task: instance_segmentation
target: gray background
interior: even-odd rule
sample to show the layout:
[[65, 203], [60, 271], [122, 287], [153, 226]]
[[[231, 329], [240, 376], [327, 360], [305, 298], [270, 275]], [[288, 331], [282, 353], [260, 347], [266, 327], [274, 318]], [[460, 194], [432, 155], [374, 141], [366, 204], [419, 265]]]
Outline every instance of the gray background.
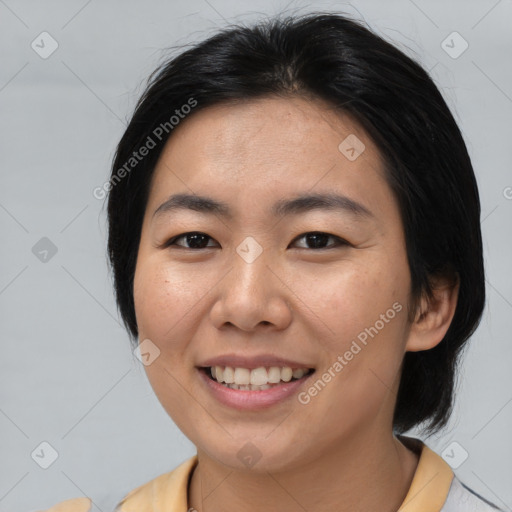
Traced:
[[[202, 39], [229, 22], [249, 21], [287, 8], [289, 12], [342, 11], [363, 18], [375, 30], [417, 59], [430, 71], [460, 125], [473, 160], [481, 192], [488, 300], [483, 320], [467, 352], [454, 414], [446, 431], [426, 441], [434, 450], [460, 458], [464, 448], [470, 456], [455, 470], [460, 479], [508, 511], [512, 506], [512, 391], [510, 371], [512, 360], [512, 281], [510, 277], [512, 196], [510, 136], [512, 132], [512, 1], [450, 1], [417, 0], [338, 2], [191, 0], [186, 2], [146, 1], [32, 1], [0, 0], [0, 126], [1, 156], [0, 221], [2, 244], [0, 267], [0, 313], [2, 343], [0, 401], [0, 511], [21, 512], [43, 509], [65, 499], [87, 495], [94, 500], [93, 510], [109, 511], [127, 491], [173, 468], [195, 452], [193, 446], [174, 425], [157, 400], [118, 320], [106, 260], [106, 228], [104, 206], [91, 192], [108, 179], [110, 160], [146, 77], [164, 55], [160, 49]], [[43, 30], [51, 34], [60, 47], [45, 60], [30, 46]], [[470, 45], [457, 59], [447, 54], [441, 43], [456, 30]], [[35, 460], [45, 441], [58, 452], [58, 458], [45, 470]], [[40, 253], [43, 236], [51, 240], [58, 252]], [[452, 52], [461, 48], [461, 40], [454, 40]]]

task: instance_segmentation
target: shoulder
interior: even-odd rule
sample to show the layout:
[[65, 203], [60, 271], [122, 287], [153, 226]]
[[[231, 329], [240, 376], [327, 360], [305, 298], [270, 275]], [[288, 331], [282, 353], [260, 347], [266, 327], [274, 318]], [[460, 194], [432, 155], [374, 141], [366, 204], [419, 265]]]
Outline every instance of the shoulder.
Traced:
[[[115, 507], [114, 512], [152, 512], [155, 500], [163, 506], [163, 510], [187, 510], [187, 488], [190, 476], [197, 463], [197, 455], [194, 455], [176, 468], [169, 472], [162, 474], [129, 492]], [[93, 512], [92, 499], [85, 497], [63, 501], [46, 510], [38, 512]]]
[[151, 480], [131, 491], [116, 505], [114, 512], [152, 512], [156, 501], [159, 505], [159, 510], [174, 511], [186, 511], [188, 507], [187, 502], [187, 491], [191, 474], [198, 463], [197, 454], [181, 463], [178, 467]]
[[42, 512], [90, 512], [92, 509], [92, 501], [90, 498], [82, 497], [68, 500], [61, 502]]
[[445, 503], [440, 512], [503, 512], [501, 509], [478, 494], [463, 483], [456, 477], [454, 477]]

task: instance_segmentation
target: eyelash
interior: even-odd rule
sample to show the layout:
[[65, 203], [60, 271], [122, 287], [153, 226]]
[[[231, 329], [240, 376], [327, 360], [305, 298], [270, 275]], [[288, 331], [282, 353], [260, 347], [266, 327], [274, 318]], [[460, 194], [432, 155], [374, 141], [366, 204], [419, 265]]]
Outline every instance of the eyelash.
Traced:
[[[331, 249], [341, 246], [348, 246], [352, 245], [345, 240], [335, 235], [329, 233], [318, 231], [310, 231], [312, 232], [307, 232], [300, 235], [293, 240], [293, 242], [302, 238], [308, 235], [325, 235], [336, 240], [336, 244], [325, 247], [317, 248], [310, 248], [314, 250], [321, 251]], [[202, 232], [192, 231], [194, 232], [187, 232], [173, 237], [163, 244], [163, 248], [167, 248], [171, 246], [175, 246], [184, 249], [194, 251], [198, 251], [203, 249], [212, 248], [210, 247], [198, 248], [186, 247], [179, 245], [175, 244], [176, 241], [188, 235], [202, 235], [213, 241], [213, 238]], [[306, 246], [301, 249], [308, 249]]]

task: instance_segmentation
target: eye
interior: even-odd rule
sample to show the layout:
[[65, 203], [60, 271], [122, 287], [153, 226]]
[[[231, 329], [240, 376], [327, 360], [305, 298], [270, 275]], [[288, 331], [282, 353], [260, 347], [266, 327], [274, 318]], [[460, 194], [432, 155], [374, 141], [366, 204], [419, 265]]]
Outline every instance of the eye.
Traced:
[[[350, 245], [348, 242], [334, 235], [328, 233], [322, 232], [309, 232], [301, 235], [294, 240], [298, 240], [305, 239], [307, 243], [312, 245], [314, 247], [306, 247], [304, 248], [329, 249], [337, 246]], [[336, 243], [325, 246], [325, 244], [329, 238], [334, 239]]]
[[[188, 249], [201, 249], [209, 247], [205, 245], [205, 240], [209, 239], [214, 240], [204, 233], [200, 232], [190, 232], [188, 233], [184, 233], [175, 237], [171, 238], [168, 242], [165, 243], [165, 247], [168, 247], [174, 245]], [[176, 241], [181, 239], [184, 238], [189, 245], [188, 247], [181, 244], [177, 244]]]

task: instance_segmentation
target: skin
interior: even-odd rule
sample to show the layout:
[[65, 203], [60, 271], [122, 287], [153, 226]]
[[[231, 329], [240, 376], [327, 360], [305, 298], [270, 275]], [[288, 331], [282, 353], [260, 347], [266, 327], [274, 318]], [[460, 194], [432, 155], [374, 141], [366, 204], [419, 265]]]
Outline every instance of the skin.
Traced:
[[[453, 316], [458, 289], [439, 281], [434, 301], [423, 301], [413, 324], [406, 319], [411, 284], [403, 228], [396, 200], [384, 178], [380, 153], [360, 125], [316, 99], [267, 97], [260, 99], [206, 108], [189, 116], [173, 131], [155, 169], [141, 235], [134, 285], [135, 308], [140, 340], [151, 339], [161, 353], [145, 370], [161, 405], [197, 448], [199, 463], [192, 476], [188, 493], [189, 506], [199, 511], [259, 511], [266, 507], [281, 511], [396, 511], [405, 499], [419, 458], [392, 435], [392, 420], [404, 352], [430, 349], [442, 340]], [[239, 411], [218, 403], [199, 378], [196, 367], [209, 358], [223, 354], [252, 355], [266, 353], [301, 361], [321, 375], [348, 349], [361, 331], [371, 326], [397, 301], [403, 308], [306, 406], [294, 396], [263, 411]], [[269, 212], [275, 201], [305, 193], [334, 191], [358, 201], [374, 214], [362, 220], [342, 210], [313, 210], [279, 219]], [[152, 217], [158, 206], [174, 193], [206, 195], [227, 203], [233, 211], [233, 220], [187, 209]], [[337, 147], [351, 133], [365, 143], [365, 151], [353, 162], [346, 158]], [[262, 246], [262, 254], [249, 265], [235, 250], [250, 235]], [[201, 249], [190, 249], [184, 236], [172, 246], [164, 246], [168, 239], [195, 230], [207, 235]], [[262, 456], [252, 468], [245, 466], [236, 454], [250, 440]], [[302, 235], [314, 231], [335, 235], [322, 243], [330, 248], [318, 249]], [[337, 236], [351, 245], [337, 245]]]

